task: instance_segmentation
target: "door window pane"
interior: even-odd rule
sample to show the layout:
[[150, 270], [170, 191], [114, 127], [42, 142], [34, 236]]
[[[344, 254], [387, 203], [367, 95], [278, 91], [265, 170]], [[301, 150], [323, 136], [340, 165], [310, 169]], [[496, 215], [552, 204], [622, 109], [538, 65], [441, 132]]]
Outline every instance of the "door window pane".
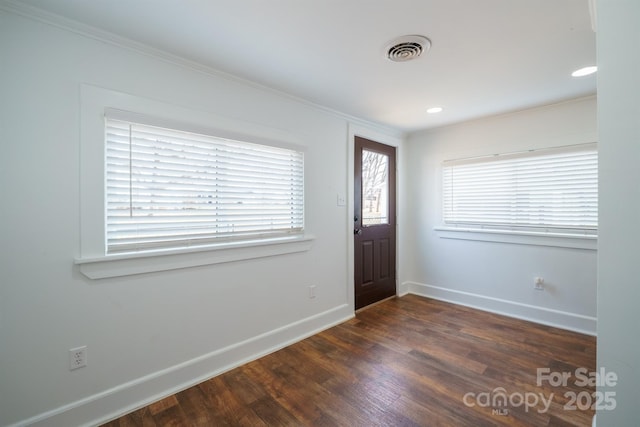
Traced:
[[368, 226], [389, 223], [388, 188], [388, 179], [389, 159], [387, 155], [382, 154], [367, 150], [363, 150], [362, 155], [362, 226]]

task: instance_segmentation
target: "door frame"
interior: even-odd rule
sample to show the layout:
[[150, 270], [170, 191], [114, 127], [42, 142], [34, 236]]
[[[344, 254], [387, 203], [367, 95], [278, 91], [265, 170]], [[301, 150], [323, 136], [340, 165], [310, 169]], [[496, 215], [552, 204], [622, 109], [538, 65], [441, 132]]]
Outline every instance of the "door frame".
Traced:
[[401, 202], [402, 194], [400, 190], [402, 179], [401, 171], [402, 167], [402, 145], [404, 138], [404, 134], [400, 132], [394, 132], [390, 128], [388, 134], [381, 130], [356, 124], [350, 123], [348, 127], [348, 139], [347, 198], [347, 227], [346, 231], [348, 240], [347, 251], [347, 301], [350, 307], [351, 311], [355, 311], [355, 279], [354, 258], [353, 217], [355, 207], [354, 196], [354, 188], [355, 136], [375, 141], [379, 143], [395, 147], [396, 151], [396, 295], [402, 296], [407, 293], [400, 279], [402, 277], [399, 265], [403, 249], [399, 243], [402, 235], [402, 206]]

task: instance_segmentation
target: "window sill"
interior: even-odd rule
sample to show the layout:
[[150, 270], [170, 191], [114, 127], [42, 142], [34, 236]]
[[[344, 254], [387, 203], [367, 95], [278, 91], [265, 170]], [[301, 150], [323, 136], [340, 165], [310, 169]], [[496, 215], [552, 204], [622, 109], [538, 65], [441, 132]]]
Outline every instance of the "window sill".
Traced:
[[314, 237], [309, 235], [301, 236], [229, 243], [190, 248], [186, 248], [139, 253], [131, 253], [91, 257], [82, 257], [75, 259], [75, 263], [83, 274], [91, 279], [99, 279], [125, 276], [223, 263], [302, 252], [310, 250]]
[[568, 248], [590, 250], [597, 250], [597, 236], [562, 233], [525, 231], [505, 230], [496, 230], [442, 226], [434, 227], [440, 238], [462, 240], [494, 242], [514, 244]]

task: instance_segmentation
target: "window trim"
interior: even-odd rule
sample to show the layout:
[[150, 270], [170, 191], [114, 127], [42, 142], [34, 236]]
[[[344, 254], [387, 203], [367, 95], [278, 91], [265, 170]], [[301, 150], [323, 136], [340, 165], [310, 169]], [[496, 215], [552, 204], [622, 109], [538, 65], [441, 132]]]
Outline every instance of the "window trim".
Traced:
[[[314, 237], [307, 228], [300, 234], [284, 237], [242, 241], [231, 241], [186, 248], [106, 255], [105, 249], [106, 227], [105, 211], [104, 116], [106, 111], [145, 111], [144, 117], [152, 117], [164, 125], [170, 124], [187, 125], [191, 131], [204, 130], [227, 137], [295, 149], [306, 153], [306, 147], [298, 136], [282, 130], [220, 116], [207, 111], [193, 109], [110, 90], [87, 84], [80, 84], [80, 239], [79, 252], [74, 259], [74, 263], [84, 275], [92, 279], [123, 276], [266, 257], [310, 250]], [[209, 128], [208, 123], [216, 123], [216, 129]]]
[[76, 258], [75, 263], [83, 274], [91, 279], [100, 279], [179, 269], [260, 258], [306, 251], [310, 250], [315, 237], [310, 235], [300, 235], [292, 237], [286, 237], [229, 243], [213, 244], [187, 248], [171, 249], [109, 255], [87, 258]]
[[436, 226], [433, 229], [440, 238], [446, 239], [487, 242], [552, 247], [567, 248], [589, 250], [597, 250], [597, 243], [598, 237], [594, 235], [564, 233], [552, 232], [543, 232], [516, 230], [501, 230], [485, 228], [462, 227], [448, 226]]

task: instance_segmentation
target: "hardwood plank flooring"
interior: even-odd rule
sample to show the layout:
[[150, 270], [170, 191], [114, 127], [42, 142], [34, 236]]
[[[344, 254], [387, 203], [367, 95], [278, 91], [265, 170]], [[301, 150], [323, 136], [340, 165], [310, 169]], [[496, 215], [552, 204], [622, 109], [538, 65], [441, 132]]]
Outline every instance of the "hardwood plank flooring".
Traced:
[[[594, 412], [590, 410], [570, 410], [571, 397], [585, 391], [592, 397], [593, 387], [577, 387], [575, 373], [579, 367], [591, 372], [596, 370], [596, 338], [416, 296], [410, 295], [389, 300], [357, 313], [356, 318], [105, 424], [109, 427], [148, 426], [515, 426], [590, 426]], [[565, 385], [554, 387], [548, 380], [537, 386], [537, 368], [549, 368], [550, 373], [568, 372], [571, 376]]]

